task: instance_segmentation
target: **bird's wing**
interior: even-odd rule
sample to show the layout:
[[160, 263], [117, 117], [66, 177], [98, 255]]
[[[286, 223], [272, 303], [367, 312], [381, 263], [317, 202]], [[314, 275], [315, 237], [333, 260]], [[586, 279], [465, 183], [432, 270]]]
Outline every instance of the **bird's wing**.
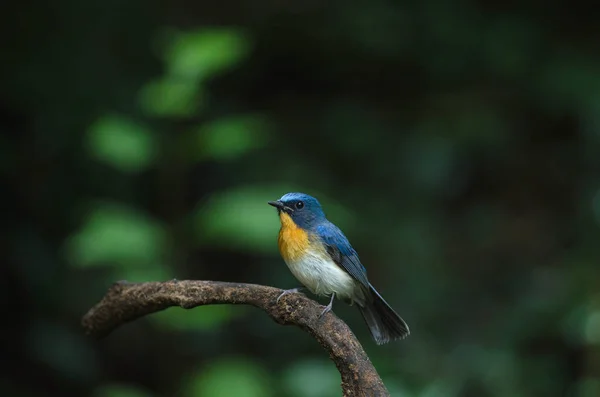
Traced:
[[368, 290], [370, 285], [366, 274], [366, 270], [360, 261], [358, 255], [340, 229], [328, 222], [327, 224], [319, 225], [316, 229], [317, 234], [325, 246], [328, 254], [337, 265], [341, 267]]

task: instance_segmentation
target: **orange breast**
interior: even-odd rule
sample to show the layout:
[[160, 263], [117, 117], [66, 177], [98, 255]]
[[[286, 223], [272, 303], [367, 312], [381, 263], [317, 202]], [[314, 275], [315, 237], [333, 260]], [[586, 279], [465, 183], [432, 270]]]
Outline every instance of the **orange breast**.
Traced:
[[310, 244], [308, 234], [301, 228], [297, 226], [288, 214], [282, 212], [280, 213], [281, 227], [278, 238], [278, 244], [281, 255], [286, 262], [293, 262], [303, 257]]

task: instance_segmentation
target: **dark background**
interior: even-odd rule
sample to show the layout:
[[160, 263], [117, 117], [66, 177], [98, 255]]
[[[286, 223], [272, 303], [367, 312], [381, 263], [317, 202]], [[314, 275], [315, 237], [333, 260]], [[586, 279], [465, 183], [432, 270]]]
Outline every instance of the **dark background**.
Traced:
[[355, 331], [394, 397], [583, 396], [600, 396], [600, 32], [597, 7], [570, 2], [330, 1], [90, 1], [58, 0], [53, 2], [5, 1], [0, 6], [0, 168], [2, 172], [1, 273], [3, 314], [0, 389], [1, 396], [45, 396], [144, 397], [148, 396], [325, 397], [339, 395], [339, 375], [317, 343], [299, 329], [279, 326], [252, 307], [217, 306], [165, 311], [127, 325], [99, 343], [83, 335], [79, 319], [116, 280], [157, 281], [175, 278], [251, 282], [291, 289], [297, 285], [277, 253], [276, 236], [279, 225], [274, 209], [265, 204], [289, 191], [302, 191], [319, 197], [330, 219], [342, 228], [360, 254], [373, 284], [412, 327], [410, 338], [379, 347], [372, 342], [357, 310], [338, 302], [334, 309]]

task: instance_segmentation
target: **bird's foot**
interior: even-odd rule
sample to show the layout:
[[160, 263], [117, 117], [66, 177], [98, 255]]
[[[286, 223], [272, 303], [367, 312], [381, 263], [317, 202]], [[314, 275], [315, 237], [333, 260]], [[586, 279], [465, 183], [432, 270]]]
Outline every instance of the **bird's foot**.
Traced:
[[331, 311], [332, 307], [332, 305], [330, 304], [326, 306], [319, 316], [319, 320], [321, 318], [330, 311]]
[[299, 287], [297, 288], [296, 288], [285, 290], [279, 295], [276, 301], [278, 303], [280, 299], [284, 296], [292, 293], [296, 293], [300, 292], [305, 288]]
[[320, 319], [326, 314], [332, 310], [333, 300], [334, 302], [335, 297], [335, 293], [333, 293], [331, 297], [330, 303], [325, 307], [319, 316], [319, 320]]

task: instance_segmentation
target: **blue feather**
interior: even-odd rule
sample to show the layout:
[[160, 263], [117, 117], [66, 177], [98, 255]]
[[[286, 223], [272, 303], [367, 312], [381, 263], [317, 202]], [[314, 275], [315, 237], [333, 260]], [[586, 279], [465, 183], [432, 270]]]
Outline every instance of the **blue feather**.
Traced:
[[369, 283], [367, 277], [367, 273], [359, 258], [357, 253], [351, 245], [349, 241], [339, 228], [329, 221], [324, 222], [315, 228], [315, 233], [321, 240], [326, 247], [327, 252], [334, 262], [340, 266], [367, 289], [369, 288]]

